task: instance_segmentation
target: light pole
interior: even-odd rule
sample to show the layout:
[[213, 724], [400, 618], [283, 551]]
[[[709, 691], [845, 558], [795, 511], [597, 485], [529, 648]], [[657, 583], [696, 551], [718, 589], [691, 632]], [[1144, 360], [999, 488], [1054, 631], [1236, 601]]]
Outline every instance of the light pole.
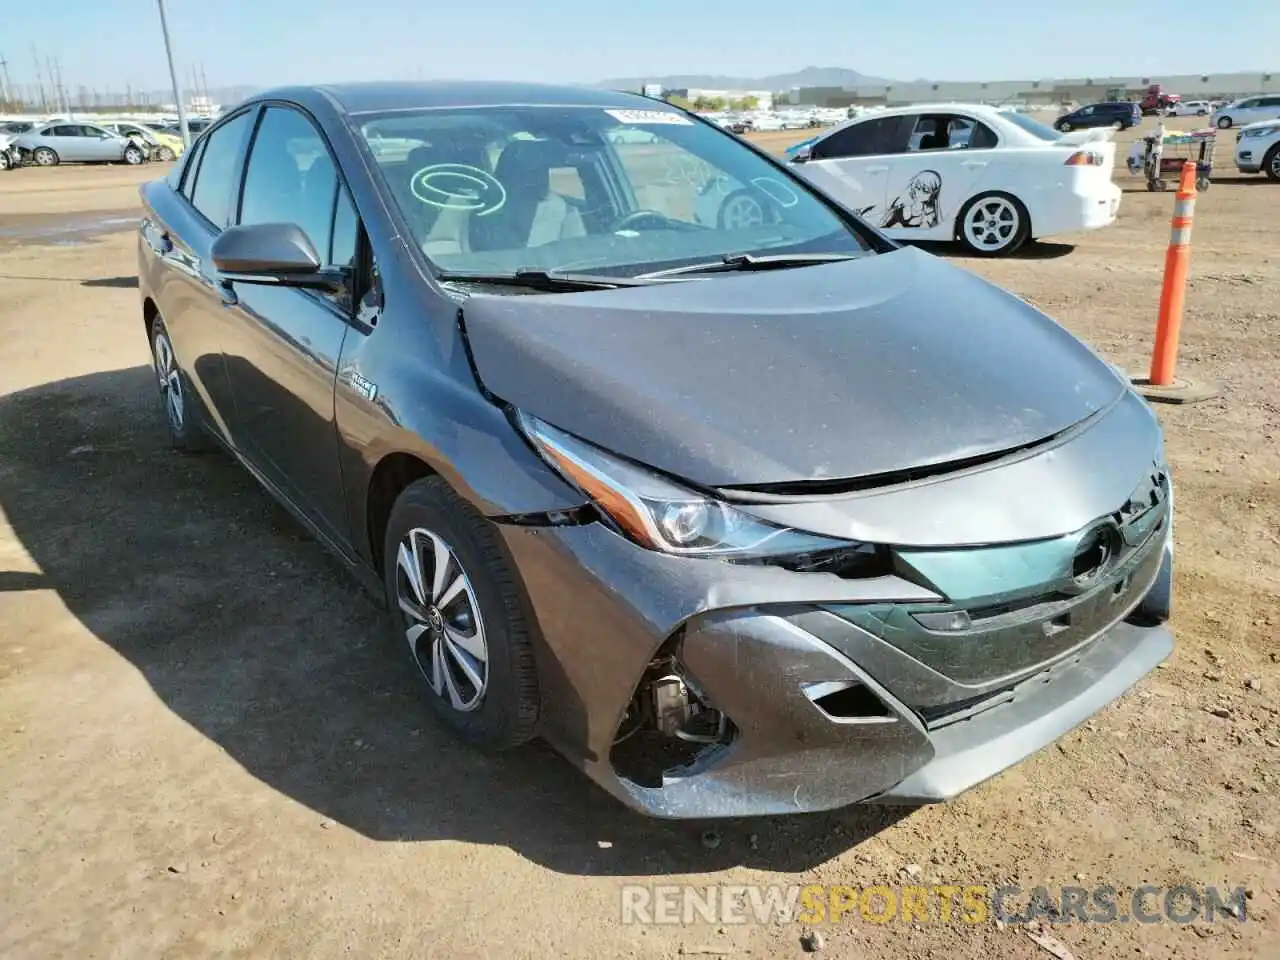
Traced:
[[164, 0], [157, 0], [167, 59], [179, 120], [180, 132], [185, 148], [190, 148], [190, 135], [185, 110], [174, 64], [167, 23], [165, 4]]

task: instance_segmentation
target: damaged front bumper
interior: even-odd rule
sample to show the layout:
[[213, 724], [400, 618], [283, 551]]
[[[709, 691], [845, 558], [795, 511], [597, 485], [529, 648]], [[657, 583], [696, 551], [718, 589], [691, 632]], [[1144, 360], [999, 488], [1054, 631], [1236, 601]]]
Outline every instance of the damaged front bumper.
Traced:
[[[1172, 638], [1165, 626], [1172, 559], [1166, 511], [1108, 576], [1069, 597], [1029, 597], [998, 611], [975, 603], [959, 628], [925, 617], [929, 629], [903, 632], [902, 616], [955, 613], [955, 600], [907, 575], [853, 579], [768, 566], [676, 558], [640, 549], [600, 524], [501, 527], [526, 583], [541, 630], [538, 650], [544, 736], [615, 796], [646, 814], [674, 818], [742, 816], [823, 810], [863, 801], [920, 803], [948, 800], [1049, 744], [1118, 696], [1170, 654]], [[987, 651], [981, 658], [954, 657], [955, 647], [967, 644]]]

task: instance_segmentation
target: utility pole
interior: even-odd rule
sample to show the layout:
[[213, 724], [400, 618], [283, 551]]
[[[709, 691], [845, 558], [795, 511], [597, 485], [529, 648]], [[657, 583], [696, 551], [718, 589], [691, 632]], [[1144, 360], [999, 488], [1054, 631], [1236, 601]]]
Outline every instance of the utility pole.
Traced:
[[45, 114], [49, 112], [41, 71], [38, 52], [34, 44], [31, 47], [33, 59], [35, 64], [36, 80], [41, 112]]
[[0, 99], [7, 102], [11, 100], [16, 101], [17, 99], [13, 92], [10, 82], [8, 70], [8, 62], [1, 53], [0, 56]]
[[69, 118], [74, 119], [70, 96], [64, 84], [61, 69], [61, 64], [60, 55], [55, 54], [54, 58], [57, 80], [57, 84], [65, 110]]
[[185, 110], [174, 64], [169, 34], [164, 0], [157, 0], [157, 4], [160, 18], [166, 53], [179, 119], [179, 128], [185, 147], [190, 148], [190, 134]]
[[207, 108], [210, 104], [209, 93], [207, 85], [207, 80], [204, 69], [203, 62], [201, 62], [200, 71], [202, 93], [206, 107]]
[[52, 57], [46, 57], [46, 69], [50, 82], [54, 104], [54, 111], [60, 116], [66, 116], [68, 111], [64, 104], [64, 100], [61, 81], [54, 69], [54, 61]]

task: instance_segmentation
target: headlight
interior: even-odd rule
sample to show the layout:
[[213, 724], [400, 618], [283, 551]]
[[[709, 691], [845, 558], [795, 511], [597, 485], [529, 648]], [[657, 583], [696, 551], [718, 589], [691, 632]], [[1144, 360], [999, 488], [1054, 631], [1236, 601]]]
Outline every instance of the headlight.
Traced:
[[1242, 131], [1242, 138], [1255, 138], [1268, 137], [1280, 131], [1280, 124], [1253, 129]]
[[621, 532], [648, 549], [670, 554], [740, 560], [866, 549], [868, 557], [876, 551], [863, 545], [782, 527], [757, 519], [725, 503], [689, 489], [601, 450], [522, 412], [517, 414], [519, 425], [543, 457], [559, 474], [582, 491]]

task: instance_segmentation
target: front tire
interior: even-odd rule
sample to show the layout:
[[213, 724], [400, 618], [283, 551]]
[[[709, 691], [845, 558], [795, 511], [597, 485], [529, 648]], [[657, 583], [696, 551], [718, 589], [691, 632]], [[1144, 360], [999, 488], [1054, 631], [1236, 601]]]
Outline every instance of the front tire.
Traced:
[[1064, 133], [1068, 133], [1072, 131], [1072, 124], [1068, 122], [1061, 122], [1058, 126], [1059, 130]]
[[145, 158], [141, 149], [135, 145], [130, 145], [125, 150], [123, 154], [123, 159], [126, 164], [131, 165], [138, 165], [142, 163]]
[[533, 649], [533, 615], [513, 562], [494, 526], [437, 476], [416, 481], [404, 490], [392, 509], [384, 537], [384, 582], [395, 644], [406, 650], [431, 712], [465, 742], [491, 752], [518, 746], [534, 736], [539, 710], [538, 681]]
[[985, 193], [971, 199], [963, 207], [958, 219], [958, 232], [961, 240], [970, 252], [982, 256], [1003, 256], [1011, 254], [1024, 244], [1030, 235], [1030, 219], [1024, 205], [1013, 196], [1001, 193]]
[[44, 147], [39, 147], [34, 151], [32, 156], [35, 163], [40, 166], [53, 166], [58, 165], [59, 161], [58, 155], [52, 148]]
[[158, 316], [152, 321], [151, 342], [153, 362], [162, 409], [165, 416], [171, 446], [185, 453], [198, 453], [208, 449], [208, 437], [205, 432], [199, 402], [177, 360], [173, 345], [162, 319]]
[[1269, 150], [1264, 159], [1263, 164], [1263, 171], [1267, 177], [1273, 181], [1280, 181], [1280, 144], [1276, 144]]
[[0, 171], [8, 170], [10, 166], [9, 154], [4, 150], [0, 150]]

